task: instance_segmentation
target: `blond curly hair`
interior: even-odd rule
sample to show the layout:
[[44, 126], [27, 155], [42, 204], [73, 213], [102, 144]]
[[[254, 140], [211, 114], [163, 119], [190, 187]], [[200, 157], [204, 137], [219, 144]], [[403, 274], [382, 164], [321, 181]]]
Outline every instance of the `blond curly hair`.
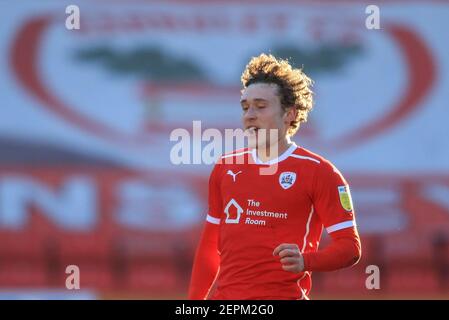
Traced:
[[301, 69], [294, 69], [287, 60], [277, 59], [272, 55], [263, 54], [252, 58], [243, 72], [241, 78], [243, 88], [247, 88], [250, 84], [261, 83], [276, 84], [278, 87], [278, 93], [281, 105], [284, 111], [292, 107], [298, 111], [295, 120], [291, 122], [287, 133], [292, 136], [298, 131], [301, 122], [307, 122], [308, 113], [313, 109], [313, 93], [311, 89], [313, 82]]

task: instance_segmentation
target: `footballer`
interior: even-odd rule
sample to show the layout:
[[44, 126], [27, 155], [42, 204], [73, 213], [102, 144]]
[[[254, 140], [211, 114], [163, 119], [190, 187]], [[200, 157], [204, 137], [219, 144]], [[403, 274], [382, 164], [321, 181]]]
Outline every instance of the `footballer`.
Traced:
[[[312, 80], [300, 69], [295, 69], [285, 60], [278, 59], [271, 55], [262, 54], [251, 59], [241, 77], [243, 87], [241, 94], [242, 122], [248, 136], [253, 138], [247, 148], [231, 152], [220, 157], [214, 167], [209, 179], [208, 211], [204, 227], [195, 256], [189, 290], [189, 299], [239, 300], [244, 299], [309, 299], [312, 284], [311, 279], [313, 272], [332, 271], [352, 266], [361, 259], [361, 245], [348, 183], [339, 171], [330, 161], [294, 143], [291, 138], [306, 119], [313, 106]], [[323, 229], [330, 235], [331, 242], [324, 248], [318, 248]], [[261, 169], [276, 169], [263, 175]], [[277, 132], [274, 139], [268, 132], [273, 131]]]

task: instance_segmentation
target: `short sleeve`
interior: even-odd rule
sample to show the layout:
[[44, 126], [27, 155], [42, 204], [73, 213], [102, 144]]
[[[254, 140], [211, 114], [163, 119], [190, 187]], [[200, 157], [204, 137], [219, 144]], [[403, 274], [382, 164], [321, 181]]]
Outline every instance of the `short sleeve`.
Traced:
[[313, 203], [314, 209], [322, 222], [328, 233], [330, 233], [350, 227], [356, 227], [355, 214], [349, 186], [347, 182], [343, 176], [335, 166], [328, 162], [322, 162], [315, 173], [313, 188]]
[[221, 165], [216, 163], [213, 169], [209, 178], [208, 201], [208, 212], [206, 220], [211, 223], [216, 224], [220, 224], [220, 221], [223, 210], [222, 205], [223, 207], [222, 201], [220, 184], [221, 178], [220, 169]]

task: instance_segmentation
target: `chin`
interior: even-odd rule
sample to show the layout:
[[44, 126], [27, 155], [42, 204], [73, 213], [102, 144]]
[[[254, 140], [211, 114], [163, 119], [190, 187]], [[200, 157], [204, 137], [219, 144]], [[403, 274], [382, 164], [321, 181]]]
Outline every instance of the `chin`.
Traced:
[[248, 144], [248, 148], [253, 149], [257, 148], [257, 146], [258, 148], [257, 143], [253, 142], [249, 142]]
[[265, 138], [266, 137], [261, 137], [259, 136], [256, 140], [258, 141], [254, 144], [256, 145], [258, 149], [268, 149], [270, 146], [270, 141]]

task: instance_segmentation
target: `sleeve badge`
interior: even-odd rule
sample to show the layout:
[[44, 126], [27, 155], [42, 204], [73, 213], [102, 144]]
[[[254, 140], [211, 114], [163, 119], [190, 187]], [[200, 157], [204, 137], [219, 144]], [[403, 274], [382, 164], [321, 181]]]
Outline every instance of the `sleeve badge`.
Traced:
[[341, 186], [338, 186], [338, 190], [340, 202], [343, 208], [347, 211], [352, 211], [353, 209], [352, 199], [351, 196], [349, 188], [349, 186], [345, 185]]

